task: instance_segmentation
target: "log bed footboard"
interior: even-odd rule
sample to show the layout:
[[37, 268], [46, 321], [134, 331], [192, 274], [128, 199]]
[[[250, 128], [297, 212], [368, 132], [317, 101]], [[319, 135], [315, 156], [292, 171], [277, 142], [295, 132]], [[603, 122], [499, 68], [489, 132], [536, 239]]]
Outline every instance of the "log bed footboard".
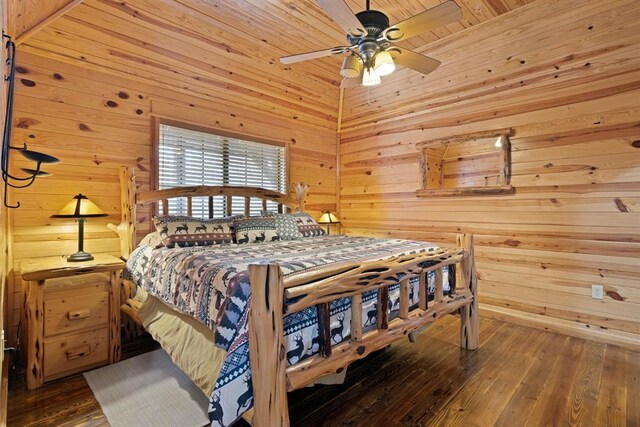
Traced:
[[[479, 326], [476, 277], [472, 235], [458, 235], [458, 248], [396, 257], [389, 260], [334, 266], [284, 279], [278, 264], [249, 266], [252, 300], [249, 316], [249, 341], [254, 397], [254, 404], [252, 422], [254, 426], [289, 426], [287, 392], [300, 388], [322, 376], [340, 372], [352, 362], [388, 345], [401, 338], [417, 331], [447, 314], [458, 312], [461, 318], [460, 335], [460, 347], [473, 351], [479, 346]], [[313, 306], [317, 307], [320, 344], [319, 354], [287, 367], [285, 340], [283, 334], [283, 316]], [[351, 337], [331, 347], [328, 301], [349, 296], [352, 300]], [[378, 289], [378, 313], [376, 329], [363, 334], [361, 317], [362, 293]], [[389, 322], [387, 310], [379, 307], [387, 307], [388, 287], [400, 282], [400, 308], [398, 317]], [[409, 309], [409, 280], [415, 277], [420, 278], [418, 308]], [[436, 288], [433, 301], [428, 301], [427, 273], [434, 271]], [[450, 277], [450, 294], [443, 295], [443, 266], [452, 266]]]

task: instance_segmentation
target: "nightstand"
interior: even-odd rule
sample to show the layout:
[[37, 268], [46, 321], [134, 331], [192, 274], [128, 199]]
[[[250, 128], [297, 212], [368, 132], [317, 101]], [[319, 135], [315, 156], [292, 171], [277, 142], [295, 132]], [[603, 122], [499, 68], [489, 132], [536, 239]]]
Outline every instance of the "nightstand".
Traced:
[[63, 257], [38, 258], [21, 263], [23, 306], [21, 313], [21, 337], [22, 351], [26, 353], [27, 389], [38, 388], [45, 382], [102, 365], [118, 362], [120, 355], [120, 296], [121, 272], [126, 263], [114, 256], [99, 254], [91, 261], [70, 263]]

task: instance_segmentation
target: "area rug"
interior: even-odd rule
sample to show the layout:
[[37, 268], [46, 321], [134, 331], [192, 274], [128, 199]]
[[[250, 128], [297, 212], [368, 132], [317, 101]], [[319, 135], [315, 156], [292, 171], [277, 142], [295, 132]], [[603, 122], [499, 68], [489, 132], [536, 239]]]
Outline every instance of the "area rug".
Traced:
[[156, 350], [115, 364], [84, 373], [86, 379], [102, 409], [111, 427], [129, 426], [203, 426], [209, 424], [207, 413], [208, 399], [179, 368], [174, 365], [166, 352], [162, 350]]

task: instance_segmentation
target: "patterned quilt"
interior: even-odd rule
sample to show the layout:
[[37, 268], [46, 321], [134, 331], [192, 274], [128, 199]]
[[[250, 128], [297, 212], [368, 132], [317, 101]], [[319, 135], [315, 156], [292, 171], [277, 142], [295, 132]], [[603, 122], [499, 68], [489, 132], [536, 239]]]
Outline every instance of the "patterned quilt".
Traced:
[[[129, 258], [127, 272], [130, 279], [161, 300], [215, 330], [216, 345], [226, 350], [227, 354], [210, 399], [209, 416], [213, 426], [228, 426], [253, 405], [247, 326], [251, 299], [248, 271], [249, 264], [270, 263], [274, 262], [280, 264], [285, 277], [329, 265], [351, 261], [380, 260], [404, 253], [413, 253], [437, 250], [436, 246], [423, 242], [392, 239], [382, 239], [342, 236], [321, 236], [297, 241], [287, 241], [248, 245], [217, 245], [198, 247], [153, 249], [149, 246], [139, 246]], [[313, 307], [284, 317], [284, 332], [288, 362], [292, 364], [316, 354], [319, 348], [316, 310]], [[351, 311], [350, 298], [341, 298], [330, 303], [331, 328], [337, 332], [332, 338], [332, 344], [336, 344], [349, 337]], [[365, 331], [375, 327], [377, 308], [377, 290], [363, 294], [363, 326]], [[389, 308], [390, 319], [396, 316], [399, 308], [399, 285], [390, 286]], [[418, 302], [417, 280], [411, 282], [411, 305]], [[429, 278], [429, 291], [433, 293], [434, 279], [432, 273]], [[448, 273], [445, 268], [444, 285], [448, 291]]]

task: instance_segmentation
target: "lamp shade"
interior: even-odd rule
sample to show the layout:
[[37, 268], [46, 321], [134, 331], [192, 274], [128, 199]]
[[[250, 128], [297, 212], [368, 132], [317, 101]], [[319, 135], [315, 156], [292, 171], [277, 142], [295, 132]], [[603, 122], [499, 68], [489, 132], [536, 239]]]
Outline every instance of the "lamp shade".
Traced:
[[364, 70], [361, 84], [364, 86], [372, 86], [380, 84], [381, 82], [380, 76], [377, 73], [374, 68], [370, 67], [369, 67]]
[[340, 72], [341, 76], [345, 78], [354, 78], [360, 76], [361, 66], [359, 58], [356, 55], [352, 54], [344, 58], [344, 60]]
[[386, 51], [380, 51], [375, 57], [375, 63], [374, 68], [379, 76], [386, 76], [392, 73], [395, 69], [395, 65], [390, 53]]
[[75, 218], [98, 217], [109, 216], [83, 194], [78, 194], [69, 202], [56, 214], [51, 216], [54, 218]]
[[340, 220], [334, 214], [329, 211], [325, 211], [318, 221], [318, 223], [323, 224], [327, 224], [340, 223]]

